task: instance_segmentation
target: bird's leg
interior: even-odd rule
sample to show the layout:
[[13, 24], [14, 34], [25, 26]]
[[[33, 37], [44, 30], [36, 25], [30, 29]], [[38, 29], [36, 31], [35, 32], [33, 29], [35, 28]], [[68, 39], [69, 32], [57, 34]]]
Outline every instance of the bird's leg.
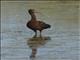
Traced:
[[37, 31], [35, 31], [35, 38], [37, 35]]
[[43, 31], [41, 29], [40, 31], [40, 38], [42, 36], [41, 32]]

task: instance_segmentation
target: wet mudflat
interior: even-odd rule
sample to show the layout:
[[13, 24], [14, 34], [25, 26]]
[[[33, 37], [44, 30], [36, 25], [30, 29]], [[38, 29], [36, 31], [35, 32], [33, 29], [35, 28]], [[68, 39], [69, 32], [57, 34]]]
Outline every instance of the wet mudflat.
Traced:
[[[67, 2], [55, 1], [51, 2], [47, 1], [35, 1], [37, 2], [32, 1], [28, 2], [30, 1], [24, 2], [18, 1], [12, 2], [14, 1], [9, 2], [11, 1], [1, 2], [1, 60], [32, 60], [32, 58], [30, 58], [30, 56], [35, 55], [35, 59], [34, 57], [33, 60], [79, 60], [79, 29], [78, 11], [79, 7], [79, 2]], [[31, 8], [32, 8], [40, 12], [36, 14], [38, 20], [44, 21], [45, 22], [49, 24], [51, 24], [52, 27], [49, 29], [43, 31], [42, 36], [43, 37], [37, 36], [39, 37], [32, 37], [34, 36], [34, 32], [26, 27], [26, 22], [29, 21], [30, 17], [27, 11], [27, 10]], [[33, 54], [32, 51], [33, 51], [36, 53], [37, 54]], [[35, 52], [34, 49], [34, 48], [36, 49]]]

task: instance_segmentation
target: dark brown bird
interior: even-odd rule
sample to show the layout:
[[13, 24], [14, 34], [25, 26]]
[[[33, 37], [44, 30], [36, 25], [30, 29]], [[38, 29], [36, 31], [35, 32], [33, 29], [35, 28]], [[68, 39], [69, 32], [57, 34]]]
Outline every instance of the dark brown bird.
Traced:
[[45, 23], [42, 21], [37, 21], [35, 14], [36, 13], [34, 9], [29, 9], [28, 12], [31, 16], [31, 20], [27, 22], [29, 23], [26, 24], [28, 28], [29, 28], [35, 32], [35, 35], [37, 35], [37, 30], [40, 31], [40, 36], [42, 31], [42, 30], [52, 27], [50, 25]]

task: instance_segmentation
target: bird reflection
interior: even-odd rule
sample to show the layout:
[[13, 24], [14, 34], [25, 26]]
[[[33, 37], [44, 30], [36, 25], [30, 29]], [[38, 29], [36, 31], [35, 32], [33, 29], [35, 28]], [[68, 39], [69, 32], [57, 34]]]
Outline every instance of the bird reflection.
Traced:
[[36, 37], [38, 36], [34, 36], [27, 41], [28, 46], [30, 47], [32, 51], [30, 57], [31, 58], [35, 58], [37, 53], [37, 49], [42, 46], [43, 46], [50, 40], [51, 40], [49, 36], [48, 37], [44, 37], [40, 35], [41, 36]]

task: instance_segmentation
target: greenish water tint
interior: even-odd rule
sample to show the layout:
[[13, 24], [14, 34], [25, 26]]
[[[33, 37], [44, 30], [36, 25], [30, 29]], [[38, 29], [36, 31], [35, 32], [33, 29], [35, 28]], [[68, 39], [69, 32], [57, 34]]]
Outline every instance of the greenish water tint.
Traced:
[[[1, 60], [30, 60], [31, 51], [32, 51], [30, 46], [37, 46], [37, 53], [35, 58], [33, 59], [36, 60], [79, 60], [79, 22], [78, 18], [79, 14], [78, 16], [79, 10], [79, 2], [71, 1], [70, 3], [69, 1], [67, 2], [55, 1], [51, 2], [49, 1], [35, 1], [37, 2], [33, 1], [28, 1], [26, 2], [22, 1], [18, 1], [12, 2], [14, 1], [9, 2], [7, 1], [3, 1], [5, 2], [1, 2]], [[42, 39], [42, 41], [40, 37], [36, 37], [35, 40], [37, 42], [32, 42], [34, 45], [31, 45], [29, 42], [35, 39], [32, 38], [34, 34], [34, 32], [26, 27], [26, 22], [30, 20], [30, 17], [27, 11], [30, 8], [36, 9], [34, 10], [41, 12], [36, 14], [38, 20], [44, 21], [45, 22], [49, 24], [51, 24], [51, 28], [43, 31], [42, 35], [43, 39], [45, 37], [49, 37], [50, 39], [48, 40]], [[35, 45], [36, 43], [38, 45]]]

